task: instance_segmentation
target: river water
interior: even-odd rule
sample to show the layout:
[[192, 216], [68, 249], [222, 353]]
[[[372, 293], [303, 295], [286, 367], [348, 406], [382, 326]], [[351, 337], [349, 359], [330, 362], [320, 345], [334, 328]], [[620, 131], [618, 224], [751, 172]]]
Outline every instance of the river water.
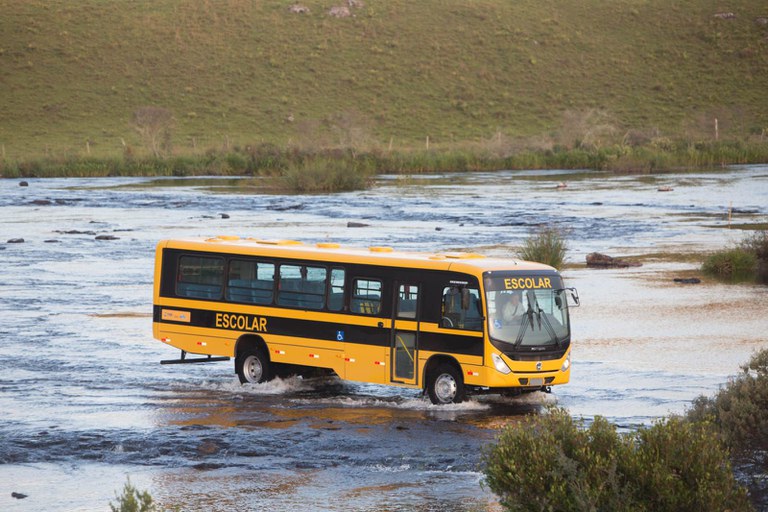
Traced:
[[[407, 177], [381, 176], [372, 190], [330, 195], [263, 195], [243, 187], [242, 179], [62, 179], [0, 180], [0, 510], [105, 511], [128, 478], [166, 507], [188, 510], [340, 510], [499, 511], [494, 495], [482, 487], [481, 452], [502, 427], [553, 403], [586, 420], [601, 414], [623, 428], [634, 428], [670, 413], [682, 412], [695, 396], [714, 393], [757, 350], [766, 346], [768, 287], [752, 285], [681, 285], [671, 281], [698, 265], [649, 259], [642, 267], [599, 271], [583, 268], [584, 256], [594, 250], [617, 256], [712, 250], [740, 241], [743, 231], [728, 228], [729, 223], [765, 222], [768, 218], [768, 166], [747, 166], [708, 172], [616, 177], [592, 172], [530, 171]], [[153, 249], [162, 238], [229, 234], [319, 242], [331, 240], [354, 246], [387, 245], [410, 250], [441, 251], [466, 248], [492, 255], [507, 255], [539, 226], [557, 225], [568, 231], [571, 265], [564, 273], [567, 285], [578, 287], [583, 305], [572, 312], [573, 366], [571, 384], [520, 398], [483, 397], [458, 405], [435, 407], [415, 391], [338, 381], [289, 379], [248, 387], [240, 387], [229, 363], [161, 367], [158, 361], [178, 354], [151, 337]], [[349, 221], [368, 225], [347, 228]]]

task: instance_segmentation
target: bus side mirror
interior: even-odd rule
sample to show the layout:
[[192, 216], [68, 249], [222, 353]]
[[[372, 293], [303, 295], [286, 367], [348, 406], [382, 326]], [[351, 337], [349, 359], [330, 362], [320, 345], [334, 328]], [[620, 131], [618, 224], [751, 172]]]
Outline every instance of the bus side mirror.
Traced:
[[568, 288], [567, 291], [569, 292], [567, 296], [568, 298], [569, 307], [577, 307], [580, 305], [580, 301], [578, 293], [576, 289], [574, 288]]
[[461, 288], [461, 308], [465, 311], [469, 309], [470, 303], [470, 294], [469, 289], [465, 288]]

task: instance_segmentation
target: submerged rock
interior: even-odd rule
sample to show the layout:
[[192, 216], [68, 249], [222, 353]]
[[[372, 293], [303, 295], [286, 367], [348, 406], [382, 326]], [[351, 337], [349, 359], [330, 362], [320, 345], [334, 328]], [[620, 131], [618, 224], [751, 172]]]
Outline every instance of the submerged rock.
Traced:
[[197, 448], [198, 454], [203, 455], [212, 455], [219, 452], [222, 448], [216, 441], [205, 439], [201, 443]]
[[27, 495], [22, 493], [14, 492], [12, 492], [11, 495], [13, 498], [18, 499], [23, 499], [27, 497]]
[[587, 255], [586, 260], [587, 267], [596, 268], [618, 268], [637, 267], [642, 266], [641, 263], [635, 262], [631, 262], [599, 253], [595, 252]]
[[19, 181], [19, 186], [24, 187], [28, 187], [29, 185], [30, 184], [26, 181], [21, 181], [20, 183]]
[[14, 243], [18, 244], [19, 243], [23, 243], [26, 241], [22, 238], [13, 238], [6, 241], [10, 244]]
[[119, 240], [119, 237], [112, 235], [99, 235], [94, 238], [97, 240]]
[[702, 281], [698, 278], [674, 278], [673, 281], [678, 283], [687, 284], [698, 284]]
[[69, 230], [56, 230], [55, 232], [60, 234], [73, 235], [96, 235], [96, 232], [92, 231]]
[[347, 223], [347, 227], [350, 228], [368, 227], [370, 225], [369, 224], [358, 222], [351, 222], [351, 221]]

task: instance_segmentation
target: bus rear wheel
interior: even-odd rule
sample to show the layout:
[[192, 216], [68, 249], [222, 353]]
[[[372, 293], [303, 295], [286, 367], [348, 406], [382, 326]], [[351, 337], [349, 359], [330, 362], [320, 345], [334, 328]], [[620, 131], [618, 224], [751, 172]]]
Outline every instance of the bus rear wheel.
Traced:
[[459, 370], [454, 366], [449, 364], [441, 364], [436, 368], [430, 372], [427, 381], [427, 392], [432, 403], [438, 405], [453, 403], [460, 403], [464, 401], [465, 395], [464, 383]]
[[270, 364], [269, 360], [260, 349], [246, 349], [238, 356], [236, 364], [236, 369], [239, 379], [242, 384], [251, 383], [262, 383], [272, 379]]

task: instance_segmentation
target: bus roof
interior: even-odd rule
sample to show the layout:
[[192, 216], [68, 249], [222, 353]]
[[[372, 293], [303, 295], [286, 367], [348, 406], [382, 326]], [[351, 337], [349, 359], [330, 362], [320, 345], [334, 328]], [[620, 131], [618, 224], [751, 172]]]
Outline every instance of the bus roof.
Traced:
[[557, 272], [553, 267], [539, 263], [522, 260], [501, 258], [491, 258], [477, 253], [461, 252], [429, 253], [397, 251], [390, 247], [378, 246], [363, 248], [344, 246], [337, 243], [325, 242], [309, 245], [295, 240], [267, 240], [234, 236], [216, 236], [218, 237], [163, 240], [158, 243], [158, 248], [168, 248], [229, 254], [300, 259], [315, 261], [364, 264], [438, 270], [448, 270], [476, 274], [488, 271], [502, 271]]

